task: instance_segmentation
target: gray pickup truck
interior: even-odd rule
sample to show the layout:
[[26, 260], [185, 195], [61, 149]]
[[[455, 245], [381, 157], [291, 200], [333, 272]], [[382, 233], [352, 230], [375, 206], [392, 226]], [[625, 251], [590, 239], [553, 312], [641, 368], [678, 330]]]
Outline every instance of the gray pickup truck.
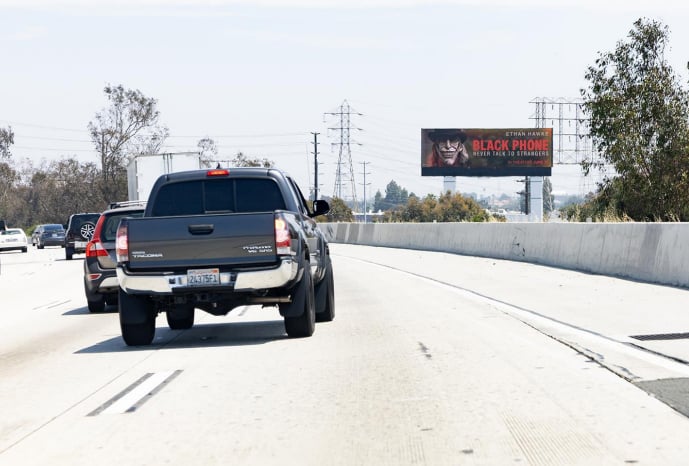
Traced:
[[163, 311], [172, 330], [188, 329], [193, 326], [196, 308], [214, 315], [225, 315], [237, 306], [256, 305], [277, 307], [284, 320], [286, 334], [291, 337], [307, 337], [313, 334], [316, 321], [332, 321], [335, 313], [333, 272], [327, 241], [313, 218], [329, 211], [329, 204], [323, 200], [315, 200], [310, 207], [293, 179], [280, 170], [269, 168], [233, 168], [190, 171], [166, 174], [159, 177], [152, 188], [143, 217], [122, 219], [116, 237], [117, 275], [120, 287], [118, 301], [122, 337], [127, 345], [148, 345], [154, 340], [156, 316]]

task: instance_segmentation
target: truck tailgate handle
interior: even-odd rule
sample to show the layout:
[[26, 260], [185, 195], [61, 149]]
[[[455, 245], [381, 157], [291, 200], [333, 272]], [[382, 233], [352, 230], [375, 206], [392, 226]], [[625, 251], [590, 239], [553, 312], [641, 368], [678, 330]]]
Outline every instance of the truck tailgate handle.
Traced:
[[192, 234], [208, 234], [212, 233], [214, 229], [214, 225], [212, 224], [199, 224], [195, 225], [189, 225], [188, 227], [188, 231]]

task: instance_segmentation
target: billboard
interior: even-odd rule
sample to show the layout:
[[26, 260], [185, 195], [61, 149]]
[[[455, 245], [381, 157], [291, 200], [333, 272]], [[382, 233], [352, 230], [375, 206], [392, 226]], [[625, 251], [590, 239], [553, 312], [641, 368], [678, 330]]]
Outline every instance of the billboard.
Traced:
[[552, 128], [469, 129], [445, 128], [441, 129], [421, 129], [421, 176], [551, 176], [553, 161], [553, 135]]

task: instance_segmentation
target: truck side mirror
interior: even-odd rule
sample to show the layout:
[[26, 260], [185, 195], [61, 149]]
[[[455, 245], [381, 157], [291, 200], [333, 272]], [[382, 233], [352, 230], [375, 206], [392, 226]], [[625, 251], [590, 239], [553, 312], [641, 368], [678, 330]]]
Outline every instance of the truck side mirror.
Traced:
[[312, 217], [314, 217], [327, 214], [330, 210], [330, 207], [327, 201], [323, 200], [317, 200], [313, 201], [313, 212]]

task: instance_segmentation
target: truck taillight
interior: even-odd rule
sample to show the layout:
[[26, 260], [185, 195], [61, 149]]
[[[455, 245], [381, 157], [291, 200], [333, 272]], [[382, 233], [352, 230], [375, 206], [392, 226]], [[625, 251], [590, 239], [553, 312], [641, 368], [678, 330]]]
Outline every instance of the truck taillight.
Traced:
[[221, 176], [228, 176], [230, 172], [228, 169], [213, 169], [207, 171], [206, 176], [210, 177]]
[[275, 219], [275, 230], [276, 252], [278, 254], [291, 254], [291, 238], [289, 229], [286, 221], [283, 218], [277, 217]]
[[125, 262], [129, 260], [128, 249], [128, 227], [127, 223], [125, 219], [121, 220], [117, 230], [116, 237], [116, 254], [118, 262]]

